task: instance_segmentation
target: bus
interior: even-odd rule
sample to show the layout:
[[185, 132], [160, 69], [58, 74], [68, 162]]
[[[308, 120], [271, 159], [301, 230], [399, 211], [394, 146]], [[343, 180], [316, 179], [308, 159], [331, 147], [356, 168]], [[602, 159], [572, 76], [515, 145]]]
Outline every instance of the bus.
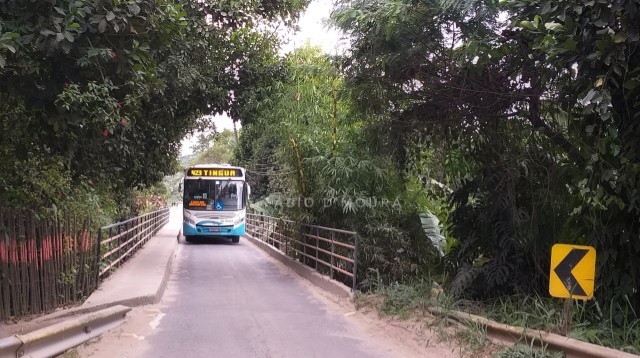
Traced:
[[245, 233], [245, 223], [246, 207], [250, 191], [249, 185], [245, 181], [245, 168], [231, 166], [227, 164], [208, 164], [192, 166], [186, 169], [182, 185], [183, 197], [183, 234], [187, 242], [193, 242], [199, 237], [223, 237], [230, 238], [233, 243], [238, 243], [240, 239]]

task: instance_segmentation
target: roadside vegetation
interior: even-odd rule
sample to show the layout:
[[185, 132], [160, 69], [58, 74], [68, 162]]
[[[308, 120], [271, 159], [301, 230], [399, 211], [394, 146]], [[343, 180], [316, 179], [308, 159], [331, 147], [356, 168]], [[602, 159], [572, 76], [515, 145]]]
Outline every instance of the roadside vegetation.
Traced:
[[[407, 316], [416, 308], [436, 306], [482, 314], [500, 322], [555, 331], [559, 328], [560, 302], [548, 297], [550, 249], [556, 243], [592, 245], [598, 250], [595, 300], [575, 304], [570, 336], [640, 354], [640, 141], [640, 7], [637, 0], [497, 0], [338, 0], [330, 21], [349, 36], [350, 51], [331, 57], [308, 45], [280, 57], [277, 29], [290, 29], [308, 0], [210, 1], [203, 2], [130, 0], [122, 2], [60, 0], [44, 3], [9, 1], [0, 5], [0, 207], [50, 212], [59, 207], [91, 215], [101, 224], [151, 210], [159, 198], [176, 198], [177, 171], [187, 163], [228, 162], [247, 167], [254, 211], [308, 223], [354, 230], [360, 234], [358, 286], [364, 293], [384, 297], [378, 309], [384, 314]], [[198, 130], [206, 130], [192, 158], [178, 163], [179, 140]], [[210, 117], [225, 112], [243, 125], [238, 140], [232, 131], [214, 132]], [[502, 355], [525, 354], [526, 348], [513, 348]], [[444, 291], [436, 300], [430, 293], [435, 285]]]
[[181, 139], [193, 131], [212, 127], [210, 117], [240, 104], [246, 89], [265, 83], [265, 68], [276, 56], [279, 40], [271, 34], [274, 27], [289, 28], [306, 5], [306, 0], [211, 2], [129, 0], [118, 2], [61, 0], [50, 2], [7, 1], [0, 5], [0, 206], [45, 211], [53, 207], [74, 207], [81, 213], [100, 213], [99, 222], [109, 222], [145, 211], [151, 195], [167, 197], [160, 181], [178, 170], [178, 153]]
[[[455, 298], [442, 291], [437, 284], [426, 280], [405, 284], [396, 283], [379, 286], [369, 292], [359, 294], [356, 298], [356, 308], [370, 307], [376, 309], [380, 314], [402, 320], [407, 319], [423, 319], [444, 340], [457, 339], [462, 346], [472, 350], [484, 348], [479, 342], [486, 340], [486, 336], [479, 327], [467, 326], [455, 330], [447, 320], [455, 310], [486, 317], [497, 322], [515, 326], [546, 331], [558, 334], [565, 334], [562, 319], [562, 303], [551, 298], [534, 296], [521, 296], [515, 295], [484, 301]], [[619, 349], [631, 353], [640, 354], [640, 338], [638, 330], [638, 320], [629, 318], [634, 314], [620, 314], [619, 318], [603, 316], [603, 312], [597, 313], [589, 312], [589, 304], [575, 303], [573, 316], [569, 331], [566, 336], [596, 344]], [[629, 320], [620, 322], [615, 319], [625, 319]], [[615, 312], [611, 307], [607, 312]]]
[[[357, 230], [361, 236], [359, 289], [374, 294], [382, 290], [413, 292], [422, 299], [410, 304], [430, 304], [423, 282], [437, 282], [457, 308], [479, 313], [502, 322], [557, 331], [562, 303], [548, 297], [550, 249], [556, 243], [592, 245], [597, 249], [596, 297], [587, 303], [575, 303], [571, 337], [639, 353], [638, 329], [640, 306], [640, 223], [639, 168], [640, 58], [638, 54], [640, 14], [637, 1], [476, 1], [340, 0], [332, 16], [333, 25], [347, 33], [351, 50], [340, 56], [328, 56], [305, 46], [273, 66], [276, 84], [257, 88], [239, 110], [243, 128], [236, 154], [236, 163], [249, 167], [255, 211], [315, 224]], [[395, 300], [399, 296], [382, 305], [381, 311], [397, 314]], [[311, 198], [312, 205], [300, 205], [297, 198]]]

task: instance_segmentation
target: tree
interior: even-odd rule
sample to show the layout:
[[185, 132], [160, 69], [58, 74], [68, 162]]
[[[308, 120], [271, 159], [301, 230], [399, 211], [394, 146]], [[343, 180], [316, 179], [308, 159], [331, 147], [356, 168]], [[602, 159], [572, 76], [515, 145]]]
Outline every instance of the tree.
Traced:
[[333, 15], [334, 23], [350, 35], [353, 53], [343, 59], [343, 67], [356, 100], [363, 108], [370, 108], [387, 120], [373, 122], [369, 126], [386, 129], [400, 168], [412, 169], [416, 154], [425, 151], [443, 160], [429, 162], [432, 167], [419, 169], [426, 175], [438, 172], [454, 191], [448, 196], [454, 206], [453, 231], [461, 244], [446, 258], [453, 274], [458, 276], [452, 283], [455, 292], [488, 297], [517, 291], [546, 292], [550, 246], [555, 242], [593, 244], [603, 256], [599, 260], [599, 300], [608, 307], [612, 299], [624, 307], [628, 298], [636, 309], [640, 307], [640, 266], [634, 258], [640, 251], [637, 220], [638, 116], [638, 1], [521, 1], [497, 2], [474, 0], [418, 2], [409, 0], [375, 1], [344, 1]]
[[252, 106], [243, 108], [251, 122], [244, 123], [236, 156], [238, 162], [247, 167], [248, 177], [256, 203], [252, 207], [273, 210], [270, 214], [312, 224], [355, 230], [360, 234], [358, 264], [362, 272], [376, 272], [386, 281], [400, 280], [418, 272], [425, 273], [435, 252], [422, 231], [414, 198], [407, 197], [399, 184], [401, 173], [394, 168], [386, 153], [378, 153], [370, 149], [377, 146], [380, 137], [363, 129], [362, 120], [368, 113], [359, 111], [353, 106], [347, 89], [332, 59], [313, 48], [306, 46], [281, 59], [282, 74], [279, 81], [258, 93], [261, 99]]
[[236, 145], [234, 132], [227, 129], [221, 132], [215, 132], [211, 134], [201, 134], [198, 139], [198, 143], [194, 149], [196, 155], [191, 164], [193, 165], [200, 164], [209, 164], [216, 163], [223, 164], [232, 162], [234, 152]]
[[[123, 193], [132, 188], [151, 185], [176, 170], [176, 158], [180, 140], [191, 130], [208, 125], [203, 116], [229, 110], [235, 103], [233, 92], [253, 86], [251, 76], [239, 76], [245, 67], [260, 68], [259, 62], [275, 53], [278, 42], [269, 31], [278, 24], [291, 25], [307, 1], [289, 0], [222, 2], [188, 2], [179, 0], [159, 3], [151, 1], [93, 2], [62, 0], [54, 2], [12, 0], [0, 3], [0, 117], [1, 161], [5, 163], [0, 198], [20, 197], [30, 181], [17, 180], [19, 171], [29, 163], [49, 163], [51, 158], [60, 158], [63, 164], [62, 170], [76, 183], [86, 179], [90, 183], [106, 183], [116, 192]], [[46, 193], [51, 202], [61, 199], [57, 189]]]

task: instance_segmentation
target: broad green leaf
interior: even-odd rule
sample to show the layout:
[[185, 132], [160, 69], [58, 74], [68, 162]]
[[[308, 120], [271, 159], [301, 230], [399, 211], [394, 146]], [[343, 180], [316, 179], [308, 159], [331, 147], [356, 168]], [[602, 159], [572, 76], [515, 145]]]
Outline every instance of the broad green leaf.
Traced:
[[113, 20], [115, 18], [115, 14], [111, 11], [108, 11], [106, 15], [106, 20], [109, 21]]
[[30, 35], [26, 35], [21, 38], [20, 41], [23, 44], [28, 44], [33, 40], [34, 36], [33, 34], [28, 34]]
[[597, 93], [597, 91], [593, 89], [591, 89], [583, 99], [584, 102], [590, 102], [594, 97]]
[[11, 52], [14, 53], [16, 52], [15, 48], [11, 45], [7, 44], [0, 44], [3, 47], [7, 49]]
[[63, 33], [57, 33], [56, 36], [56, 41], [59, 42], [63, 41], [65, 37]]
[[593, 125], [587, 125], [585, 129], [586, 133], [591, 134], [593, 133], [595, 126]]
[[6, 61], [4, 57], [3, 57], [1, 53], [0, 56], [0, 68], [4, 68], [6, 65]]
[[603, 51], [607, 50], [610, 46], [611, 42], [610, 41], [599, 39], [601, 40], [596, 40], [595, 43], [598, 50]]
[[99, 15], [94, 15], [90, 17], [89, 22], [92, 24], [96, 24], [101, 23], [99, 22], [105, 18], [103, 17], [105, 16], [97, 14]]
[[70, 32], [66, 31], [64, 33], [64, 37], [70, 42], [74, 42], [74, 38], [72, 34]]
[[542, 18], [538, 15], [535, 15], [534, 18], [534, 22], [533, 22], [535, 27], [538, 28], [540, 27], [541, 19]]
[[129, 11], [134, 15], [138, 15], [139, 14], [141, 10], [139, 6], [136, 4], [132, 4], [128, 5], [128, 7]]
[[636, 79], [631, 79], [626, 81], [625, 81], [623, 85], [624, 88], [629, 90], [633, 90], [638, 87], [639, 84], [640, 86], [640, 80]]
[[549, 23], [545, 23], [545, 28], [552, 31], [560, 31], [564, 30], [564, 26], [558, 23], [552, 22], [547, 22]]
[[604, 82], [603, 78], [598, 78], [594, 84], [594, 88], [598, 88], [603, 87], [601, 86], [605, 83]]
[[565, 49], [571, 51], [575, 51], [577, 48], [577, 42], [572, 38], [570, 38], [566, 40], [562, 45]]
[[532, 22], [525, 20], [524, 20], [519, 23], [520, 26], [529, 30], [536, 30], [536, 28]]
[[15, 39], [20, 37], [20, 35], [19, 33], [11, 32], [7, 32], [3, 34], [1, 38], [4, 39]]
[[627, 39], [626, 35], [624, 33], [620, 32], [618, 33], [616, 33], [612, 38], [615, 44], [616, 43], [621, 43], [626, 41]]

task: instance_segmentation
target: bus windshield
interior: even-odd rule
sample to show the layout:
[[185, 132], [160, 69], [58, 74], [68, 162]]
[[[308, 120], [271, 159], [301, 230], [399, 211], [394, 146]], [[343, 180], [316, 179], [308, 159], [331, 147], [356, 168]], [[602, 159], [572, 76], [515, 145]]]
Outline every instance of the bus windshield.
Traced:
[[183, 204], [185, 209], [192, 210], [233, 211], [245, 209], [245, 201], [243, 195], [244, 182], [235, 180], [190, 179], [184, 180], [184, 200]]

